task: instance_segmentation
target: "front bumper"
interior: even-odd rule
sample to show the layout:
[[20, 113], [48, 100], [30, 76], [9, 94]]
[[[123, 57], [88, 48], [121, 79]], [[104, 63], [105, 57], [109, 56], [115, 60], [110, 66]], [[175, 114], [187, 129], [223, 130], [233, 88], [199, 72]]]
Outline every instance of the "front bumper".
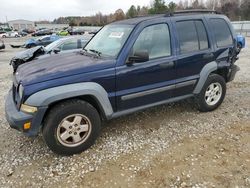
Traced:
[[[47, 107], [39, 107], [37, 112], [33, 114], [24, 113], [24, 112], [18, 110], [13, 98], [12, 89], [11, 89], [6, 97], [5, 104], [5, 113], [6, 119], [8, 122], [11, 128], [13, 128], [23, 132], [25, 135], [30, 137], [35, 136], [39, 133], [44, 115], [47, 109]], [[23, 128], [23, 124], [30, 122], [31, 122], [31, 128], [28, 130], [24, 130]]]

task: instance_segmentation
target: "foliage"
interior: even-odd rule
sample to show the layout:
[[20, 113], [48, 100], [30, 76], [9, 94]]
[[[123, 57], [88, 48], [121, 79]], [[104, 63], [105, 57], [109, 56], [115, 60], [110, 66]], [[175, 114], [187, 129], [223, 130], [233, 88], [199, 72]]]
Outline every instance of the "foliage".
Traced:
[[167, 5], [165, 0], [153, 0], [150, 6], [142, 6], [144, 7], [132, 5], [124, 15], [123, 10], [119, 9], [112, 14], [104, 15], [100, 12], [95, 15], [91, 16], [81, 17], [61, 17], [53, 21], [53, 23], [69, 24], [71, 26], [77, 26], [75, 25], [84, 26], [102, 26], [109, 23], [117, 20], [121, 20], [127, 18], [133, 18], [139, 16], [144, 16], [150, 14], [157, 14], [170, 12], [174, 12], [175, 10], [192, 9], [213, 9], [225, 14], [232, 20], [250, 20], [250, 0], [180, 0], [177, 4], [172, 1]]
[[155, 14], [166, 13], [168, 11], [168, 7], [165, 5], [165, 1], [163, 0], [154, 0], [152, 4], [150, 9], [149, 10], [149, 14]]

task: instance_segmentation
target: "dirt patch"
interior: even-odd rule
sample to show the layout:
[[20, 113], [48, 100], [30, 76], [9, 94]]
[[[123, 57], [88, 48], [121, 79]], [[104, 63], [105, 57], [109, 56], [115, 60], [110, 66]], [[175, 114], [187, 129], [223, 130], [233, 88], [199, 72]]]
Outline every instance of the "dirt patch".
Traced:
[[129, 186], [132, 187], [194, 187], [250, 187], [250, 122], [242, 122], [234, 125], [222, 132], [207, 136], [203, 136], [195, 139], [189, 138], [185, 138], [175, 144], [171, 145], [166, 152], [158, 154], [152, 158], [148, 164], [138, 171], [137, 166], [141, 164], [140, 156], [146, 152], [145, 148], [137, 154], [131, 154], [120, 157], [118, 160], [108, 162], [95, 173], [91, 173], [84, 177], [81, 184], [87, 187], [89, 186], [112, 187], [112, 186], [123, 187]]

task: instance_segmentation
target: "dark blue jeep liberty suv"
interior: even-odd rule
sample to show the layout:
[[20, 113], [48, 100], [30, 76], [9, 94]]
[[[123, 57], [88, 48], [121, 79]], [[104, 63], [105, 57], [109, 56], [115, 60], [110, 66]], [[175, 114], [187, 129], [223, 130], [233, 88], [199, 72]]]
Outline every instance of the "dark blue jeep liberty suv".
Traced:
[[215, 110], [222, 102], [226, 93], [226, 83], [232, 81], [239, 68], [235, 64], [238, 54], [236, 36], [229, 19], [225, 16], [212, 11], [184, 11], [163, 15], [158, 15], [146, 17], [141, 17], [115, 22], [105, 26], [94, 36], [81, 52], [55, 55], [46, 58], [40, 59], [21, 65], [13, 75], [13, 85], [7, 96], [5, 105], [6, 117], [11, 127], [21, 131], [28, 136], [35, 136], [41, 131], [44, 139], [50, 149], [56, 153], [64, 155], [70, 155], [81, 152], [93, 145], [100, 131], [102, 121], [114, 118], [158, 105], [181, 100], [193, 97], [200, 111], [205, 112]]

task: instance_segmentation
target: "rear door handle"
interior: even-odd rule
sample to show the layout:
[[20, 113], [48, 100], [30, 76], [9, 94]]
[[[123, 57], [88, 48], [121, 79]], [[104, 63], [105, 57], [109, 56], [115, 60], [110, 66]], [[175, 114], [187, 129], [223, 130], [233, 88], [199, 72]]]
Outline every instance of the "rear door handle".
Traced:
[[203, 57], [203, 58], [207, 59], [212, 58], [214, 57], [213, 53], [206, 53], [208, 54], [204, 54]]
[[159, 65], [161, 68], [173, 68], [175, 64], [173, 63], [175, 62], [165, 62], [167, 63], [163, 63]]

